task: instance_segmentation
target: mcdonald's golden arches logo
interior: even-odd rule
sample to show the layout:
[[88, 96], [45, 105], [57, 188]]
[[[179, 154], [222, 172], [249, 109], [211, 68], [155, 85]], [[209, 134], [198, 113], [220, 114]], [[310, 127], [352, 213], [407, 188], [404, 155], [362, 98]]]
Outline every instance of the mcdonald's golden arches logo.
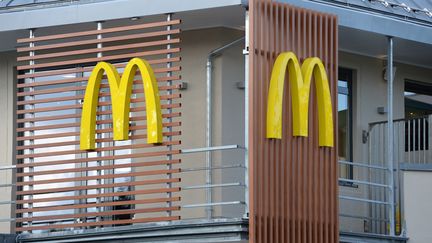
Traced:
[[293, 52], [283, 52], [277, 57], [272, 70], [268, 98], [266, 133], [267, 138], [282, 139], [282, 110], [284, 83], [286, 70], [288, 69], [289, 81], [291, 93], [292, 104], [293, 132], [293, 136], [308, 136], [308, 115], [311, 81], [313, 75], [315, 83], [318, 107], [319, 137], [319, 146], [334, 147], [333, 121], [332, 106], [328, 79], [325, 68], [321, 60], [316, 57], [307, 58], [300, 67], [297, 57]]
[[162, 119], [159, 93], [156, 78], [152, 69], [148, 62], [139, 58], [133, 58], [127, 64], [121, 77], [114, 66], [105, 62], [99, 62], [93, 70], [89, 78], [85, 93], [81, 119], [80, 136], [80, 150], [95, 150], [95, 137], [96, 117], [100, 86], [103, 75], [106, 73], [111, 96], [113, 128], [113, 140], [127, 140], [129, 137], [129, 123], [130, 99], [133, 83], [137, 70], [141, 73], [145, 95], [147, 126], [147, 143], [155, 144], [162, 142]]

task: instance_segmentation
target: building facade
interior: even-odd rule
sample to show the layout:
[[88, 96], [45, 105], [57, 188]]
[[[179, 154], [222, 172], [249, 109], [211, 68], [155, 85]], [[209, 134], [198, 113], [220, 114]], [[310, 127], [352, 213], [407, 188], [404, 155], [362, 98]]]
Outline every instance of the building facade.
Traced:
[[0, 104], [4, 113], [0, 118], [0, 237], [11, 242], [339, 242], [432, 242], [428, 221], [431, 215], [432, 152], [430, 147], [432, 114], [432, 5], [426, 1], [337, 0], [315, 1], [276, 0], [160, 1], [143, 0], [16, 1], [0, 1]]

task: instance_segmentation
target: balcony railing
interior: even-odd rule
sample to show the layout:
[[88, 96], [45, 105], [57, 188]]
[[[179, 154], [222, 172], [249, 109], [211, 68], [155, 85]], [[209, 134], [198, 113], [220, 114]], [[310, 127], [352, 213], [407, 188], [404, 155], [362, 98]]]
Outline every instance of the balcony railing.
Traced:
[[[391, 185], [389, 181], [389, 171], [386, 156], [387, 141], [386, 136], [387, 122], [370, 124], [368, 144], [369, 148], [369, 161], [363, 162], [339, 161], [340, 164], [351, 166], [355, 169], [354, 178], [339, 178], [344, 185], [351, 185], [355, 194], [345, 189], [341, 190], [339, 195], [341, 207], [340, 215], [341, 219], [341, 230], [358, 231], [384, 235], [389, 234], [390, 220], [394, 217], [397, 234], [402, 233], [403, 229], [401, 214], [402, 207], [400, 197], [400, 188], [398, 168], [400, 163], [414, 163], [419, 164], [432, 163], [432, 152], [430, 146], [432, 117], [428, 116], [412, 119], [394, 120], [394, 158], [395, 198], [394, 203], [395, 213], [389, 210], [393, 200], [389, 200]], [[181, 155], [185, 157], [182, 163], [182, 178], [193, 178], [193, 180], [182, 180], [180, 196], [183, 200], [178, 204], [181, 208], [180, 213], [181, 219], [188, 219], [241, 218], [246, 212], [247, 184], [245, 172], [246, 165], [243, 157], [244, 149], [238, 145], [227, 145], [223, 146], [201, 148], [183, 149]], [[205, 153], [230, 153], [233, 152], [237, 153], [243, 159], [226, 161], [219, 159], [214, 164], [208, 165], [204, 160], [186, 159], [196, 154], [201, 155]], [[53, 220], [49, 221], [34, 222], [34, 225], [41, 224], [66, 223], [63, 220]], [[0, 171], [15, 171], [15, 166], [0, 167]], [[15, 205], [15, 200], [0, 201], [0, 205]], [[0, 185], [0, 187], [6, 187], [15, 188], [15, 182], [9, 182]], [[0, 218], [0, 222], [14, 222], [16, 218]], [[115, 201], [119, 199], [114, 197], [106, 200]]]
[[[390, 172], [387, 158], [388, 140], [387, 136], [388, 122], [378, 122], [370, 124], [368, 135], [368, 154], [369, 158], [367, 162], [354, 162], [340, 161], [340, 164], [349, 165], [354, 168], [355, 174], [353, 179], [342, 178], [338, 179], [346, 185], [349, 184], [356, 188], [351, 190], [345, 188], [341, 189], [340, 193], [341, 205], [341, 220], [347, 224], [341, 224], [345, 230], [367, 232], [377, 234], [389, 234], [390, 220], [394, 220], [396, 235], [403, 234], [404, 227], [403, 222], [403, 207], [401, 197], [401, 190], [400, 169], [402, 164], [432, 164], [432, 150], [431, 146], [432, 132], [432, 116], [426, 116], [409, 119], [399, 119], [393, 121], [393, 166], [394, 170]], [[393, 173], [394, 182], [389, 181], [390, 173]], [[391, 190], [394, 190], [394, 199], [391, 201]], [[394, 213], [390, 210], [393, 203]]]
[[[240, 145], [226, 145], [220, 146], [199, 148], [183, 149], [180, 155], [184, 156], [182, 163], [181, 175], [182, 180], [179, 184], [181, 190], [178, 194], [182, 199], [177, 203], [172, 203], [181, 208], [177, 214], [184, 220], [241, 219], [246, 213], [246, 187], [247, 185], [245, 173], [244, 150]], [[109, 215], [99, 218], [88, 216], [84, 217], [82, 222], [92, 222], [98, 220], [110, 220], [110, 221], [129, 219], [133, 219], [136, 215], [127, 213], [128, 209], [134, 209], [136, 205], [127, 205], [125, 201], [129, 201], [134, 202], [135, 198], [121, 198], [118, 196], [111, 197], [103, 197], [100, 204], [110, 203], [111, 207], [101, 207], [102, 211], [113, 212], [119, 209], [119, 214]], [[232, 157], [233, 153], [242, 158], [240, 161], [231, 161], [215, 160], [213, 164], [205, 164], [205, 161], [190, 159], [195, 154], [202, 155], [209, 152], [211, 156], [216, 156], [212, 153], [228, 153], [228, 158]], [[37, 219], [30, 221], [33, 226], [79, 223], [74, 218], [68, 219], [64, 217], [57, 219], [41, 220]], [[83, 209], [78, 209], [73, 213], [80, 214], [91, 214], [93, 207], [83, 205]], [[19, 222], [19, 218], [12, 217], [0, 218], [0, 223], [12, 223]], [[4, 166], [0, 168], [0, 172], [15, 173], [16, 166]], [[0, 207], [10, 205], [14, 209], [16, 202], [13, 200], [0, 201]], [[17, 190], [15, 182], [4, 184], [0, 184], [0, 187], [9, 187], [13, 190]], [[130, 189], [127, 187], [113, 188], [114, 193]], [[55, 232], [48, 230], [30, 231], [35, 234]], [[124, 224], [103, 226], [104, 228], [109, 227], [124, 226]], [[138, 178], [128, 178], [124, 181], [135, 181], [140, 179]], [[43, 212], [32, 216], [38, 218], [44, 216]], [[82, 227], [83, 230], [96, 228], [94, 227]], [[75, 229], [67, 228], [61, 231], [70, 231]], [[57, 214], [65, 214], [60, 210]], [[81, 181], [81, 183], [86, 183], [89, 181]], [[124, 210], [125, 213], [120, 213]]]

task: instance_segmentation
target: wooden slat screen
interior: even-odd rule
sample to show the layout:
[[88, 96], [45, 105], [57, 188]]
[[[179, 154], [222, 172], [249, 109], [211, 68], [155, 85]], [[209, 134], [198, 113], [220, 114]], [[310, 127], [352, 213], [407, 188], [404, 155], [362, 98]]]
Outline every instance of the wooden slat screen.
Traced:
[[309, 113], [309, 137], [294, 137], [292, 131], [292, 111], [289, 85], [286, 80], [283, 103], [282, 139], [266, 139], [266, 118], [268, 91], [271, 72], [275, 59], [281, 52], [288, 51], [295, 52], [301, 64], [308, 57], [318, 57], [323, 61], [329, 78], [333, 112], [334, 131], [337, 131], [337, 99], [338, 37], [336, 16], [299, 8], [269, 0], [251, 0], [249, 6], [250, 26], [249, 61], [249, 85], [250, 113], [249, 122], [250, 134], [249, 138], [250, 192], [250, 242], [290, 242], [294, 243], [311, 242], [322, 242], [333, 243], [338, 242], [338, 233], [337, 138], [335, 134], [335, 147], [318, 147], [318, 121], [315, 86], [311, 85], [311, 93]]
[[[30, 30], [34, 35], [29, 38], [17, 39], [21, 46], [17, 49], [19, 56], [17, 95], [17, 187], [17, 231], [46, 232], [123, 225], [138, 223], [178, 220], [178, 202], [180, 161], [174, 157], [181, 152], [175, 147], [180, 144], [179, 136], [181, 132], [180, 112], [175, 110], [181, 106], [179, 88], [180, 55], [178, 21], [162, 16], [158, 22], [145, 23], [141, 20], [110, 21], [98, 24], [109, 27], [97, 29], [97, 23], [89, 23], [90, 29], [59, 34], [38, 35], [39, 30]], [[150, 63], [157, 77], [161, 101], [164, 141], [157, 145], [147, 144], [145, 103], [140, 72], [136, 74], [131, 99], [130, 140], [113, 142], [112, 135], [111, 100], [107, 80], [102, 81], [99, 97], [97, 117], [96, 140], [96, 151], [86, 152], [79, 149], [79, 135], [82, 103], [88, 78], [96, 63], [102, 61], [110, 62], [117, 68], [120, 74], [128, 61], [135, 57], [143, 58]]]

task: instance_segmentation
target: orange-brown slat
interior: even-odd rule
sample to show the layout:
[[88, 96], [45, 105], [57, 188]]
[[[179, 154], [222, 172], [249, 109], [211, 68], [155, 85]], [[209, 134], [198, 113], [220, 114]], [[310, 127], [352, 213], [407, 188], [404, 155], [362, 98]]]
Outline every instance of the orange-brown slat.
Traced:
[[82, 158], [76, 159], [60, 160], [43, 162], [39, 162], [19, 164], [16, 165], [17, 168], [25, 168], [30, 167], [45, 166], [65, 164], [71, 164], [78, 163], [95, 161], [102, 160], [128, 159], [134, 158], [149, 157], [163, 156], [170, 155], [179, 154], [181, 150], [174, 150], [170, 151], [166, 151], [150, 152], [138, 153], [119, 155], [106, 156], [94, 158]]
[[[67, 192], [79, 190], [87, 190], [105, 188], [110, 188], [126, 186], [147, 185], [159, 184], [172, 183], [176, 183], [181, 181], [181, 178], [171, 178], [169, 179], [160, 179], [148, 180], [132, 181], [120, 183], [110, 183], [97, 185], [81, 186], [61, 187], [46, 189], [42, 189], [22, 191], [18, 191], [16, 195], [27, 195], [44, 194], [64, 192]], [[168, 164], [170, 163], [165, 163]]]
[[103, 216], [115, 215], [124, 214], [150, 213], [159, 212], [172, 211], [176, 211], [180, 210], [180, 206], [174, 206], [170, 207], [158, 207], [154, 208], [132, 209], [127, 209], [111, 211], [96, 212], [84, 213], [68, 214], [52, 215], [44, 216], [26, 217], [17, 219], [16, 222], [31, 222], [45, 220], [67, 219], [76, 218], [86, 217]]
[[[82, 77], [80, 78], [69, 78], [57, 80], [47, 81], [43, 81], [30, 83], [26, 83], [18, 84], [17, 86], [18, 88], [33, 87], [43, 86], [52, 85], [63, 84], [70, 83], [74, 83], [82, 81], [87, 81], [89, 77]], [[158, 77], [156, 78], [158, 82], [163, 82], [172, 81], [180, 79], [180, 76], [172, 76], [168, 77]], [[142, 84], [142, 80], [134, 80], [133, 84], [135, 85]], [[159, 72], [165, 72], [169, 70], [165, 68], [161, 68]], [[158, 69], [154, 69], [154, 72], [157, 73]], [[19, 105], [22, 103], [16, 103]]]
[[[62, 128], [79, 127], [81, 123], [77, 122], [78, 123], [61, 123], [53, 125], [49, 125], [37, 126], [31, 127], [17, 128], [17, 132], [33, 131], [42, 130], [57, 129]], [[172, 113], [162, 114], [162, 118], [171, 118], [180, 117], [181, 113], [179, 112], [174, 112], [176, 113]], [[144, 121], [148, 118], [145, 116], [138, 116], [134, 117], [130, 117], [130, 121]], [[105, 120], [97, 120], [96, 123], [97, 125], [106, 124], [110, 124], [112, 123], [112, 119], [109, 119]], [[17, 146], [17, 150], [23, 147], [25, 146]], [[81, 117], [78, 114], [77, 118]], [[58, 144], [62, 144], [60, 143], [55, 143]], [[59, 146], [61, 145], [56, 145]]]
[[118, 36], [112, 37], [107, 37], [100, 39], [94, 39], [75, 41], [61, 43], [41, 45], [36, 46], [32, 47], [23, 47], [17, 48], [17, 52], [22, 52], [42, 50], [52, 49], [56, 48], [73, 47], [84, 45], [111, 42], [136, 39], [151, 37], [179, 34], [181, 29], [173, 29], [168, 31], [158, 31], [145, 33], [125, 35]]
[[[77, 91], [81, 91], [86, 89], [86, 86], [72, 86], [70, 87], [54, 88], [35, 91], [28, 91], [18, 92], [17, 95], [18, 97], [36, 95], [45, 94], [49, 94], [61, 92]], [[166, 85], [158, 87], [160, 91], [161, 90], [176, 89], [180, 87], [179, 85], [175, 85], [165, 86]], [[142, 93], [144, 89], [140, 88], [142, 89], [135, 88], [132, 93]], [[169, 69], [171, 70], [168, 71], [179, 71], [180, 67], [176, 66]], [[100, 88], [109, 88], [109, 84], [102, 84], [101, 83]]]
[[[65, 69], [44, 71], [40, 72], [21, 74], [17, 76], [17, 79], [33, 78], [51, 76], [56, 75], [81, 73], [91, 71], [93, 70], [94, 66], [90, 66], [92, 67], [83, 67], [69, 68]], [[180, 57], [171, 57], [173, 58], [153, 59], [147, 60], [149, 64], [161, 64], [169, 62], [174, 62], [178, 61], [182, 58]], [[116, 63], [112, 64], [113, 66], [117, 68], [121, 68], [126, 67], [127, 63], [122, 62], [120, 63]], [[138, 70], [137, 73], [139, 72]]]
[[67, 182], [78, 181], [94, 180], [99, 179], [108, 179], [119, 178], [139, 176], [154, 175], [168, 174], [179, 173], [181, 169], [173, 169], [169, 170], [157, 170], [149, 171], [135, 172], [125, 173], [111, 174], [94, 176], [72, 177], [68, 177], [57, 179], [35, 180], [30, 181], [18, 182], [16, 184], [17, 186], [32, 185], [47, 184]]
[[[42, 108], [29, 109], [25, 110], [18, 110], [17, 113], [18, 114], [34, 113], [52, 111], [64, 110], [73, 109], [81, 109], [83, 105], [79, 104], [75, 104], [77, 105], [57, 106], [50, 106]], [[176, 99], [181, 98], [181, 94], [177, 92], [177, 94], [166, 95], [162, 95], [160, 96], [160, 100], [172, 100]], [[132, 104], [140, 102], [145, 102], [145, 98], [132, 98], [131, 97], [130, 102]], [[109, 106], [111, 105], [111, 101], [106, 101], [102, 102], [102, 101], [97, 103], [99, 107]], [[136, 89], [134, 93], [142, 93], [138, 91], [141, 89]], [[104, 96], [107, 97], [108, 95]]]
[[[106, 146], [101, 148], [97, 148], [91, 151], [94, 152], [113, 151], [117, 150], [134, 149], [148, 148], [162, 146], [179, 145], [182, 143], [178, 140], [176, 141], [171, 141], [163, 142], [159, 144], [150, 144], [144, 143], [140, 144], [120, 145], [110, 146]], [[77, 150], [73, 149], [75, 150], [63, 150], [50, 152], [36, 153], [31, 154], [17, 155], [17, 159], [34, 158], [39, 158], [43, 157], [44, 158], [54, 156], [68, 155], [72, 155], [79, 154], [83, 152], [82, 150]], [[180, 125], [180, 123], [177, 124]]]
[[[55, 133], [39, 135], [31, 136], [19, 137], [18, 136], [17, 141], [19, 141], [38, 140], [39, 139], [60, 138], [65, 137], [79, 136], [81, 132], [63, 132], [61, 133]], [[112, 132], [112, 128], [106, 128], [102, 129], [97, 129], [95, 134]], [[131, 125], [130, 130], [134, 131], [138, 131], [146, 127], [142, 126], [132, 126]], [[173, 127], [180, 126], [180, 123], [173, 123], [173, 125], [165, 126], [168, 127]]]
[[36, 226], [22, 227], [18, 227], [17, 226], [16, 231], [21, 232], [23, 231], [38, 230], [56, 229], [76, 227], [99, 226], [107, 225], [126, 224], [140, 223], [153, 222], [166, 221], [179, 220], [181, 216], [167, 216], [165, 217], [143, 218], [123, 220], [112, 220], [108, 221], [90, 222], [84, 222], [68, 224], [52, 224], [44, 226]]
[[[34, 117], [17, 119], [17, 123], [34, 122], [43, 121], [60, 120], [65, 119], [78, 118], [82, 116], [79, 114], [68, 114], [66, 115], [60, 115], [48, 116]], [[181, 103], [176, 103], [168, 105], [164, 105], [163, 109], [170, 109], [177, 108], [181, 107]], [[97, 115], [107, 115], [111, 114], [111, 111], [101, 111], [97, 112]], [[137, 111], [145, 111], [145, 108], [133, 108], [132, 112]], [[133, 120], [133, 117], [131, 117], [130, 120]]]
[[93, 203], [79, 204], [72, 204], [57, 206], [48, 206], [40, 207], [26, 208], [16, 209], [16, 212], [19, 213], [40, 212], [53, 211], [73, 209], [91, 208], [96, 207], [114, 206], [125, 205], [149, 204], [165, 202], [173, 202], [180, 201], [181, 197], [174, 197], [170, 198], [164, 197], [162, 198], [157, 198], [137, 200], [132, 200], [112, 202]]
[[31, 56], [26, 56], [18, 57], [16, 61], [21, 61], [38, 60], [43, 59], [63, 57], [80, 55], [93, 53], [113, 51], [129, 49], [141, 48], [153, 46], [156, 46], [181, 43], [179, 38], [168, 40], [161, 40], [145, 42], [132, 44], [117, 45], [99, 48], [82, 49], [78, 50], [60, 52], [56, 52]]
[[[31, 149], [34, 148], [41, 148], [54, 147], [57, 143], [57, 146], [78, 145], [81, 142], [76, 140], [75, 141], [71, 141], [54, 143], [44, 143], [32, 145], [29, 145], [17, 146], [17, 150]], [[163, 132], [163, 136], [166, 137], [172, 137], [181, 135], [181, 131], [174, 131], [172, 132]], [[144, 134], [139, 134], [141, 135], [133, 135], [129, 136], [130, 141], [131, 140], [135, 140], [146, 139], [148, 135]], [[113, 142], [113, 138], [100, 138], [95, 140], [96, 143], [98, 143]]]
[[49, 35], [31, 38], [22, 38], [17, 40], [17, 43], [23, 43], [43, 41], [50, 40], [55, 40], [67, 38], [73, 38], [82, 36], [95, 35], [109, 33], [119, 32], [126, 31], [143, 29], [147, 28], [160, 27], [179, 24], [182, 21], [178, 20], [172, 20], [170, 21], [165, 21], [150, 23], [146, 23], [137, 25], [133, 25], [117, 27], [109, 28], [101, 30], [93, 30], [77, 32], [67, 33], [63, 34]]
[[39, 64], [29, 65], [18, 66], [17, 69], [18, 71], [31, 69], [46, 68], [51, 67], [71, 65], [78, 64], [89, 63], [103, 61], [110, 61], [118, 59], [132, 58], [137, 57], [144, 57], [156, 55], [167, 54], [172, 54], [180, 52], [180, 48], [174, 48], [170, 49], [164, 49], [147, 51], [124, 54], [111, 55], [103, 57], [95, 58], [86, 58], [73, 60], [44, 63]]
[[110, 193], [90, 194], [74, 196], [51, 197], [47, 198], [43, 198], [24, 200], [17, 200], [16, 202], [17, 204], [30, 203], [44, 202], [63, 201], [72, 200], [85, 199], [101, 197], [112, 197], [116, 196], [135, 195], [154, 194], [158, 194], [170, 192], [176, 192], [180, 191], [180, 187], [172, 187], [174, 188], [170, 188], [148, 189], [142, 190], [126, 191], [114, 192]]

